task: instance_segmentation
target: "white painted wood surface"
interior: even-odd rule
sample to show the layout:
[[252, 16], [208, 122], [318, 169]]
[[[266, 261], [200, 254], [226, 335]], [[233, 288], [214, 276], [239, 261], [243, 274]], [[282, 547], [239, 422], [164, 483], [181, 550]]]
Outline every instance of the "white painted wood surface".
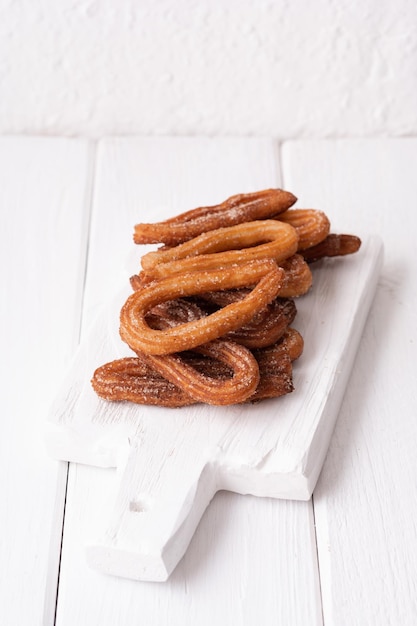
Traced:
[[323, 471], [314, 496], [314, 504], [323, 600], [324, 623], [340, 626], [379, 624], [411, 626], [417, 623], [417, 458], [415, 451], [417, 436], [417, 399], [416, 395], [417, 353], [417, 256], [415, 255], [417, 139], [394, 139], [387, 141], [294, 142], [283, 146], [284, 184], [297, 189], [301, 201], [313, 197], [344, 229], [354, 220], [359, 234], [378, 233], [384, 240], [385, 260], [374, 305], [362, 338], [362, 342]]
[[[282, 185], [295, 191], [303, 204], [312, 202], [330, 214], [335, 226], [362, 234], [377, 233], [384, 239], [385, 261], [374, 304], [369, 316], [324, 467], [311, 502], [294, 502], [218, 493], [204, 515], [187, 552], [167, 583], [139, 583], [96, 573], [85, 564], [84, 545], [104, 531], [120, 479], [115, 471], [70, 464], [56, 620], [54, 614], [67, 465], [50, 461], [40, 443], [40, 423], [78, 337], [93, 155], [86, 144], [76, 141], [24, 138], [0, 139], [1, 169], [0, 206], [4, 225], [2, 325], [4, 414], [1, 421], [0, 596], [0, 623], [7, 625], [90, 625], [239, 624], [407, 625], [416, 624], [416, 459], [415, 450], [416, 300], [414, 240], [416, 140], [299, 142], [285, 144], [282, 150]], [[216, 201], [214, 180], [222, 197], [238, 185], [243, 190], [268, 185], [279, 169], [278, 148], [271, 141], [187, 140], [179, 151], [172, 147], [178, 140], [106, 141], [99, 145], [94, 187], [92, 232], [101, 228], [101, 237], [91, 239], [82, 326], [86, 329], [109, 292], [118, 286], [125, 272], [126, 241], [122, 230], [130, 231], [137, 197], [158, 185], [175, 208], [182, 208], [176, 189], [188, 190], [190, 207], [198, 203], [202, 193]], [[33, 314], [26, 327], [21, 324], [26, 310], [29, 296]], [[22, 397], [16, 370], [27, 382], [29, 393]], [[43, 312], [51, 305], [56, 315], [47, 321]], [[190, 174], [174, 182], [186, 163]], [[110, 204], [113, 210], [103, 219], [102, 206]], [[5, 306], [13, 295], [17, 308]], [[40, 271], [43, 281], [32, 282]]]
[[0, 206], [2, 241], [0, 249], [0, 264], [2, 273], [0, 330], [1, 346], [2, 413], [0, 427], [0, 623], [5, 626], [53, 623], [60, 552], [63, 508], [67, 476], [67, 463], [57, 463], [47, 456], [43, 440], [45, 419], [56, 388], [63, 375], [78, 341], [88, 226], [90, 191], [93, 153], [86, 142], [62, 139], [1, 138], [0, 143]]

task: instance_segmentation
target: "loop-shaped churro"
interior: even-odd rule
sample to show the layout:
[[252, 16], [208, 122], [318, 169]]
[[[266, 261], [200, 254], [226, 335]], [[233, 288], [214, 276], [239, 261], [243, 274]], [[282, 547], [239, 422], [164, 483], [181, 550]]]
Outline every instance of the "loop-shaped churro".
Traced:
[[161, 222], [150, 224], [142, 223], [134, 226], [134, 242], [138, 244], [163, 243], [170, 246], [182, 243], [199, 235], [204, 232], [211, 230], [260, 219], [266, 219], [279, 214], [290, 208], [297, 200], [293, 194], [280, 189], [266, 189], [258, 192], [234, 195], [218, 205], [206, 207], [200, 207]]
[[243, 402], [254, 393], [258, 385], [260, 376], [258, 363], [254, 356], [246, 347], [230, 341], [217, 340], [195, 348], [195, 352], [219, 362], [230, 369], [233, 374], [229, 377], [219, 377], [207, 375], [204, 371], [199, 371], [184, 360], [180, 354], [164, 355], [146, 355], [147, 362], [165, 378], [179, 387], [195, 400], [207, 404], [220, 406]]
[[[247, 352], [241, 353], [245, 348], [234, 346], [232, 342], [217, 341], [195, 350], [178, 355], [183, 373], [182, 377], [175, 379], [177, 369], [172, 357], [152, 357], [139, 353], [134, 357], [127, 357], [104, 364], [95, 370], [91, 382], [96, 393], [105, 400], [115, 402], [127, 401], [139, 404], [176, 408], [210, 400], [212, 404], [225, 405], [234, 402], [258, 402], [265, 399], [278, 397], [292, 392], [294, 388], [292, 377], [292, 361], [299, 357], [303, 348], [303, 339], [295, 329], [288, 328], [281, 339], [274, 345], [253, 350], [252, 356], [247, 357]], [[167, 367], [163, 373], [160, 365], [156, 368], [156, 359], [164, 360], [169, 359], [172, 369], [169, 380], [164, 376], [169, 372]], [[243, 380], [239, 383], [245, 389], [236, 393], [235, 386], [238, 379]], [[258, 381], [256, 388], [249, 394], [254, 378]], [[207, 381], [210, 385], [210, 399], [207, 393]], [[249, 380], [246, 388], [245, 376]], [[219, 347], [222, 354], [219, 360]]]
[[[284, 273], [273, 260], [251, 262], [226, 268], [201, 272], [193, 272], [183, 275], [176, 275], [151, 284], [144, 288], [131, 294], [122, 308], [120, 316], [120, 336], [134, 351], [139, 351], [149, 354], [167, 354], [190, 349], [213, 340], [249, 322], [253, 316], [273, 300], [279, 291]], [[255, 286], [241, 302], [231, 304], [201, 319], [160, 331], [150, 328], [146, 321], [146, 315], [156, 304], [179, 297], [196, 295], [215, 289], [227, 289], [256, 284]]]
[[147, 276], [156, 279], [171, 275], [201, 270], [207, 270], [250, 261], [266, 259], [273, 259], [279, 263], [295, 253], [298, 247], [298, 236], [295, 230], [291, 225], [275, 220], [261, 220], [220, 229], [204, 233], [193, 239], [175, 247], [150, 252], [142, 257], [142, 266]]
[[325, 239], [329, 233], [330, 229], [330, 221], [324, 212], [313, 209], [291, 209], [278, 216], [279, 221], [285, 222], [293, 227], [296, 231], [299, 237], [298, 246], [299, 251], [309, 248], [319, 243]]
[[[279, 294], [279, 298], [295, 298], [307, 293], [312, 284], [313, 278], [311, 270], [308, 264], [326, 256], [336, 256], [344, 254], [349, 254], [357, 250], [351, 250], [355, 246], [360, 247], [360, 240], [352, 236], [345, 235], [343, 236], [337, 236], [337, 241], [330, 235], [324, 242], [300, 253], [294, 254], [278, 264], [284, 271], [284, 276]], [[143, 271], [136, 275], [132, 276], [130, 280], [132, 288], [136, 291], [158, 280], [149, 276]], [[213, 302], [217, 302], [221, 307], [220, 301], [225, 301], [231, 297], [224, 292], [214, 292], [213, 295], [205, 297], [208, 301], [211, 298]], [[341, 237], [346, 238], [346, 241], [340, 239]], [[240, 300], [236, 296], [235, 301]]]

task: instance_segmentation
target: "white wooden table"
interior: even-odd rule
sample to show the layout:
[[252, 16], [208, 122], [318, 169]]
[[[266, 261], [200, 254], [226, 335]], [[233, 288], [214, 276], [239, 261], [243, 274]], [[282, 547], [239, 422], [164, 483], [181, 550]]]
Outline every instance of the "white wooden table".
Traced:
[[[263, 139], [105, 139], [95, 144], [74, 138], [0, 138], [0, 204], [2, 231], [1, 355], [3, 408], [0, 429], [0, 622], [1, 626], [94, 626], [132, 625], [161, 626], [344, 625], [407, 626], [417, 624], [417, 488], [416, 309], [415, 252], [417, 139], [277, 142]], [[49, 407], [74, 352], [101, 305], [126, 277], [125, 260], [131, 246], [132, 225], [137, 221], [157, 218], [145, 212], [151, 198], [175, 212], [220, 201], [230, 194], [280, 185], [298, 195], [299, 205], [320, 208], [330, 216], [335, 230], [382, 237], [386, 259], [322, 472], [311, 501], [301, 502], [218, 493], [208, 508], [182, 561], [166, 583], [138, 582], [104, 575], [87, 567], [83, 546], [101, 531], [117, 484], [115, 471], [55, 461], [45, 453], [44, 430]]]

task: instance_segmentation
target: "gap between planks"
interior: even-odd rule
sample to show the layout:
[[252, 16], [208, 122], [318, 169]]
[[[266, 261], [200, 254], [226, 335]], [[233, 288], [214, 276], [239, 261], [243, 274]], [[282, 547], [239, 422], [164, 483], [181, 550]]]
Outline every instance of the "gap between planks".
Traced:
[[[55, 509], [54, 517], [57, 522], [57, 532], [51, 538], [49, 558], [49, 564], [45, 589], [43, 622], [43, 626], [55, 626], [57, 618], [62, 555], [65, 532], [70, 463], [61, 461], [57, 483]], [[82, 276], [82, 284], [80, 302], [80, 308], [76, 323], [78, 327], [77, 336], [77, 345], [80, 341], [83, 328], [83, 316], [86, 280], [87, 276], [89, 255], [89, 241], [95, 185], [98, 143], [91, 141], [88, 145], [87, 185], [86, 185], [84, 206], [88, 213], [87, 225], [85, 261]]]

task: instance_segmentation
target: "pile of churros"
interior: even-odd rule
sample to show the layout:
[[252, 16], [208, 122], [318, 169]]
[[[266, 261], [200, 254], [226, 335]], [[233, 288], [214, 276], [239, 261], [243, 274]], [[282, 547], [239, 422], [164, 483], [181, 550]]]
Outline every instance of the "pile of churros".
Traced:
[[330, 219], [320, 210], [291, 208], [298, 200], [293, 194], [280, 189], [268, 189], [257, 192], [232, 196], [219, 205], [194, 209], [159, 223], [137, 224], [134, 228], [134, 243], [163, 245], [141, 257], [141, 272], [129, 278], [133, 290], [120, 312], [120, 336], [134, 354], [101, 366], [93, 373], [92, 386], [98, 395], [108, 401], [123, 401], [174, 408], [199, 403], [219, 406], [255, 402], [284, 395], [293, 391], [293, 363], [303, 353], [304, 339], [292, 326], [296, 313], [295, 298], [307, 293], [312, 284], [311, 264], [325, 257], [352, 254], [359, 249], [361, 242], [357, 236], [330, 233]]

